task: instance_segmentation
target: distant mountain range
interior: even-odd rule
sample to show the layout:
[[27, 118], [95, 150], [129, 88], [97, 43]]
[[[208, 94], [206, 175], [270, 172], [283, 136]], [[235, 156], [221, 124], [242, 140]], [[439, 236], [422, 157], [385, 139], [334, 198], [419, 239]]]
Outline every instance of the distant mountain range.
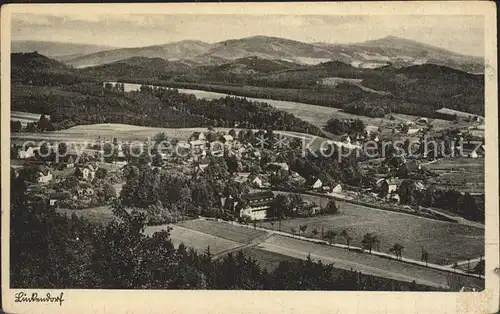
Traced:
[[12, 41], [11, 46], [11, 53], [24, 52], [37, 52], [48, 57], [60, 60], [72, 59], [81, 56], [90, 54], [101, 51], [113, 49], [114, 47], [103, 45], [92, 45], [84, 44], [68, 43], [45, 41]]
[[429, 63], [448, 67], [472, 73], [484, 73], [484, 63], [483, 58], [458, 54], [445, 49], [398, 37], [390, 36], [381, 39], [352, 44], [306, 43], [282, 38], [261, 36], [255, 36], [239, 39], [229, 40], [211, 44], [200, 41], [188, 40], [160, 45], [132, 48], [123, 48], [111, 49], [101, 46], [62, 44], [58, 43], [51, 46], [46, 42], [13, 42], [13, 52], [29, 52], [34, 50], [63, 62], [68, 65], [78, 68], [101, 65], [136, 57], [157, 58], [176, 62], [189, 66], [212, 65], [221, 65], [241, 58], [257, 57], [261, 59], [283, 61], [303, 65], [312, 65], [332, 61], [340, 61], [358, 68], [377, 68], [389, 65], [400, 67]]

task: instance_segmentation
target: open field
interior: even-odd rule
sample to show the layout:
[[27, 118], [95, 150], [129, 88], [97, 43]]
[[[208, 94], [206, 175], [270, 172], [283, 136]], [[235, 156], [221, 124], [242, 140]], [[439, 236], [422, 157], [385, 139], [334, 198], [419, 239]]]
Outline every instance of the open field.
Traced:
[[[297, 102], [276, 100], [260, 98], [243, 97], [249, 100], [267, 103], [278, 109], [292, 114], [301, 119], [319, 127], [324, 127], [330, 118], [345, 119], [361, 119], [366, 125], [371, 124], [388, 128], [396, 126], [398, 123], [417, 120], [418, 116], [414, 116], [403, 114], [393, 114], [395, 120], [391, 120], [386, 118], [375, 118], [357, 115], [345, 112], [338, 108], [327, 107], [302, 103]], [[192, 94], [198, 98], [213, 99], [228, 96], [228, 94], [209, 92], [201, 90], [187, 89], [179, 89], [180, 92]], [[449, 121], [437, 119], [430, 119], [429, 123], [433, 125], [434, 130], [450, 127], [453, 124]]]
[[455, 189], [462, 192], [477, 193], [484, 193], [485, 169], [484, 158], [451, 157], [439, 160], [437, 162], [423, 166], [423, 168], [431, 170], [440, 176], [429, 179], [429, 183], [439, 188], [446, 189]]
[[[253, 237], [258, 234], [252, 232], [263, 232], [251, 228], [237, 226], [215, 221], [193, 220], [195, 221], [183, 222], [179, 225], [173, 225], [171, 237], [176, 246], [181, 242], [202, 252], [209, 244], [211, 252], [215, 254], [229, 250], [237, 250], [240, 246], [244, 252], [258, 261], [263, 266], [269, 269], [278, 265], [281, 260], [305, 259], [309, 253], [313, 259], [325, 263], [334, 263], [334, 267], [338, 269], [351, 269], [368, 274], [409, 282], [414, 280], [420, 284], [436, 287], [443, 287], [448, 286], [448, 280], [450, 276], [448, 272], [401, 262], [364, 253], [360, 253], [330, 246], [312, 243], [275, 234], [265, 238], [249, 247], [244, 245], [251, 242]], [[473, 282], [481, 287], [481, 280], [464, 276], [460, 276], [463, 283]], [[146, 228], [146, 235], [166, 228], [166, 226], [159, 226]], [[246, 243], [239, 243], [234, 240], [250, 241]], [[196, 230], [184, 228], [188, 225]], [[218, 234], [227, 238], [222, 238], [213, 234]]]
[[[130, 125], [126, 124], [91, 124], [89, 125], [80, 125], [68, 129], [49, 132], [37, 132], [29, 133], [25, 132], [17, 133], [11, 133], [11, 141], [20, 145], [28, 141], [32, 141], [36, 144], [43, 141], [52, 142], [60, 142], [73, 143], [76, 145], [98, 143], [103, 140], [111, 140], [116, 137], [119, 141], [144, 141], [158, 133], [164, 132], [168, 138], [176, 138], [182, 140], [186, 140], [194, 132], [206, 132], [207, 128], [160, 128]], [[315, 148], [319, 148], [322, 142], [328, 140], [324, 138], [302, 133], [296, 132], [275, 130], [274, 133], [290, 138], [294, 138], [305, 139], [306, 145], [311, 140], [314, 140], [310, 147]], [[236, 131], [242, 130], [237, 128], [217, 128], [214, 130], [219, 131], [227, 132], [232, 129]]]
[[267, 232], [260, 230], [256, 230], [248, 228], [242, 228], [238, 226], [224, 224], [224, 225], [215, 221], [205, 220], [189, 220], [177, 224], [182, 227], [197, 231], [232, 241], [243, 243], [247, 243], [260, 236]]
[[[325, 126], [327, 121], [332, 118], [343, 119], [360, 119], [366, 124], [381, 125], [387, 127], [393, 127], [402, 122], [413, 121], [419, 117], [402, 114], [393, 114], [395, 120], [391, 120], [386, 118], [374, 118], [347, 113], [338, 108], [328, 107], [297, 102], [259, 98], [237, 96], [253, 101], [264, 102], [269, 104], [276, 108], [290, 113], [303, 120], [322, 128]], [[225, 93], [214, 92], [196, 89], [178, 88], [179, 92], [193, 94], [198, 98], [211, 99], [215, 99], [229, 96], [233, 96]], [[451, 126], [453, 122], [439, 119], [429, 119], [429, 123], [433, 125], [433, 129], [437, 130]], [[124, 83], [125, 91], [138, 90], [142, 84]]]
[[447, 272], [420, 266], [412, 265], [390, 259], [382, 258], [365, 253], [360, 253], [324, 245], [316, 244], [301, 240], [278, 235], [274, 235], [256, 248], [296, 258], [306, 258], [309, 253], [315, 261], [321, 260], [324, 263], [334, 263], [335, 268], [350, 269], [377, 276], [410, 282], [414, 280], [419, 284], [437, 287], [445, 287], [449, 286], [449, 280], [451, 276], [457, 276], [462, 285], [471, 284], [479, 286], [484, 285], [484, 281], [476, 278], [455, 274], [451, 274]]
[[[340, 213], [336, 215], [321, 216], [283, 220], [281, 224], [281, 230], [285, 232], [291, 232], [291, 228], [298, 230], [299, 225], [307, 224], [306, 236], [313, 237], [311, 231], [316, 228], [318, 232], [317, 238], [321, 238], [321, 228], [325, 232], [332, 229], [339, 234], [346, 228], [352, 238], [351, 245], [360, 246], [363, 235], [369, 232], [377, 234], [380, 240], [380, 251], [388, 253], [390, 247], [397, 242], [401, 243], [404, 247], [403, 255], [420, 261], [422, 245], [429, 253], [429, 262], [440, 264], [450, 264], [459, 260], [464, 260], [484, 255], [484, 229], [453, 223], [435, 220], [412, 215], [381, 210], [344, 202], [336, 201], [337, 205], [340, 209]], [[313, 201], [320, 205], [326, 205], [329, 199], [324, 197], [309, 195], [302, 195], [305, 200]], [[264, 222], [262, 226], [273, 230], [278, 228], [278, 222], [275, 222], [273, 227], [269, 222]], [[334, 242], [345, 244], [345, 240], [338, 235]]]
[[[197, 231], [177, 225], [169, 225], [173, 228], [170, 232], [170, 237], [175, 246], [177, 246], [181, 243], [198, 251], [203, 253], [209, 246], [211, 254], [216, 254], [226, 250], [235, 248], [241, 245], [241, 243], [239, 243]], [[145, 230], [145, 234], [150, 235], [162, 230], [166, 230], [168, 226], [166, 225], [162, 225], [160, 226], [148, 226]]]

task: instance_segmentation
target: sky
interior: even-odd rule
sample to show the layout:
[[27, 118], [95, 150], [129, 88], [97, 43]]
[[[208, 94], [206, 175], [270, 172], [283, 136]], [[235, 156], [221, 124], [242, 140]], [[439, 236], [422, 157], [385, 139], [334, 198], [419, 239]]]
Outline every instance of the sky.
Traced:
[[211, 43], [226, 40], [259, 35], [281, 37], [306, 42], [353, 43], [382, 38], [389, 35], [401, 37], [444, 48], [462, 54], [478, 56], [484, 56], [484, 20], [482, 16], [448, 15], [435, 16], [369, 15], [244, 15], [240, 14], [218, 15], [119, 14], [103, 15], [75, 14], [61, 15], [16, 13], [12, 15], [12, 40], [34, 40], [103, 45], [117, 47], [135, 47], [155, 45], [184, 40], [199, 40]]

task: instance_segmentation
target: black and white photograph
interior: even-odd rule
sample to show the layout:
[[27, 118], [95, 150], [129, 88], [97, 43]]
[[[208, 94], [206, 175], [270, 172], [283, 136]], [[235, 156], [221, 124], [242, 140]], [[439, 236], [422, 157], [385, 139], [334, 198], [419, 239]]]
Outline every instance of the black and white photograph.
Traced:
[[487, 202], [489, 188], [498, 189], [498, 165], [486, 163], [491, 147], [486, 125], [497, 134], [497, 118], [487, 114], [488, 106], [497, 108], [496, 98], [486, 106], [486, 72], [497, 63], [486, 58], [486, 15], [442, 11], [437, 14], [345, 14], [331, 10], [306, 15], [297, 10], [286, 13], [248, 14], [244, 9], [227, 13], [168, 12], [169, 4], [164, 4], [165, 11], [82, 10], [14, 10], [10, 11], [9, 69], [7, 86], [9, 105], [2, 101], [2, 121], [11, 121], [7, 137], [2, 136], [2, 172], [8, 184], [2, 184], [3, 218], [9, 229], [5, 239], [8, 288], [17, 292], [3, 302], [42, 306], [44, 311], [69, 305], [71, 289], [130, 290], [225, 290], [304, 291], [467, 292], [481, 294], [495, 265], [488, 264], [487, 242], [498, 251], [498, 235], [487, 241], [485, 224], [498, 229], [498, 203]]

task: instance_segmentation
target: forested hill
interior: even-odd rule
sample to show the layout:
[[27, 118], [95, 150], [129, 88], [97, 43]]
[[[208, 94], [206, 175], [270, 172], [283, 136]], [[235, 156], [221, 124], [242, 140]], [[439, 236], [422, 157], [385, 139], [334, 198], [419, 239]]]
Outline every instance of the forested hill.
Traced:
[[47, 57], [36, 52], [31, 53], [15, 53], [11, 54], [11, 84], [16, 85], [23, 84], [45, 86], [62, 86], [85, 82], [91, 82], [96, 80], [94, 79], [82, 74], [60, 62]]
[[[401, 68], [389, 66], [374, 69], [354, 67], [348, 64], [337, 61], [331, 61], [315, 65], [300, 65], [288, 62], [253, 57], [238, 59], [221, 65], [193, 66], [180, 70], [172, 68], [161, 72], [151, 70], [151, 62], [135, 63], [133, 67], [128, 65], [116, 69], [113, 64], [84, 69], [82, 73], [93, 73], [99, 77], [130, 82], [145, 80], [156, 80], [159, 85], [186, 84], [198, 84], [200, 89], [213, 85], [230, 88], [230, 93], [235, 95], [303, 102], [317, 105], [347, 109], [354, 113], [363, 114], [376, 111], [364, 107], [380, 107], [379, 114], [391, 112], [428, 116], [433, 116], [435, 110], [444, 107], [476, 114], [484, 115], [484, 74], [477, 75], [434, 64], [415, 65]], [[248, 86], [259, 87], [262, 92], [257, 95], [248, 93]], [[356, 107], [361, 109], [353, 111]]]
[[198, 99], [193, 95], [180, 93], [176, 90], [171, 89], [151, 90], [146, 89], [136, 92], [126, 92], [104, 89], [100, 84], [86, 83], [75, 84], [61, 88], [22, 85], [12, 87], [12, 110], [33, 112], [51, 115], [51, 122], [55, 129], [63, 129], [82, 124], [107, 123], [119, 123], [144, 126], [159, 127], [233, 127], [237, 125], [244, 128], [269, 129], [291, 131], [322, 135], [320, 129], [288, 113], [276, 109], [265, 103], [252, 102], [242, 98], [228, 97], [220, 99], [208, 100]]
[[[36, 53], [12, 54], [12, 83], [16, 85], [65, 86], [88, 82], [101, 82], [105, 80], [118, 80], [130, 82], [153, 81], [165, 86], [171, 85], [180, 86], [194, 84], [201, 90], [210, 85], [216, 85], [233, 95], [303, 102], [317, 105], [340, 108], [352, 113], [379, 117], [390, 112], [401, 113], [432, 117], [437, 109], [444, 107], [480, 115], [484, 115], [484, 75], [476, 75], [439, 65], [427, 64], [398, 68], [391, 65], [374, 69], [357, 67], [337, 61], [330, 61], [315, 65], [300, 65], [289, 62], [252, 57], [241, 58], [221, 65], [197, 66], [179, 61], [168, 61], [158, 58], [138, 57], [100, 66], [81, 69], [72, 69], [56, 61]], [[252, 94], [248, 92], [248, 86], [252, 86]]]

